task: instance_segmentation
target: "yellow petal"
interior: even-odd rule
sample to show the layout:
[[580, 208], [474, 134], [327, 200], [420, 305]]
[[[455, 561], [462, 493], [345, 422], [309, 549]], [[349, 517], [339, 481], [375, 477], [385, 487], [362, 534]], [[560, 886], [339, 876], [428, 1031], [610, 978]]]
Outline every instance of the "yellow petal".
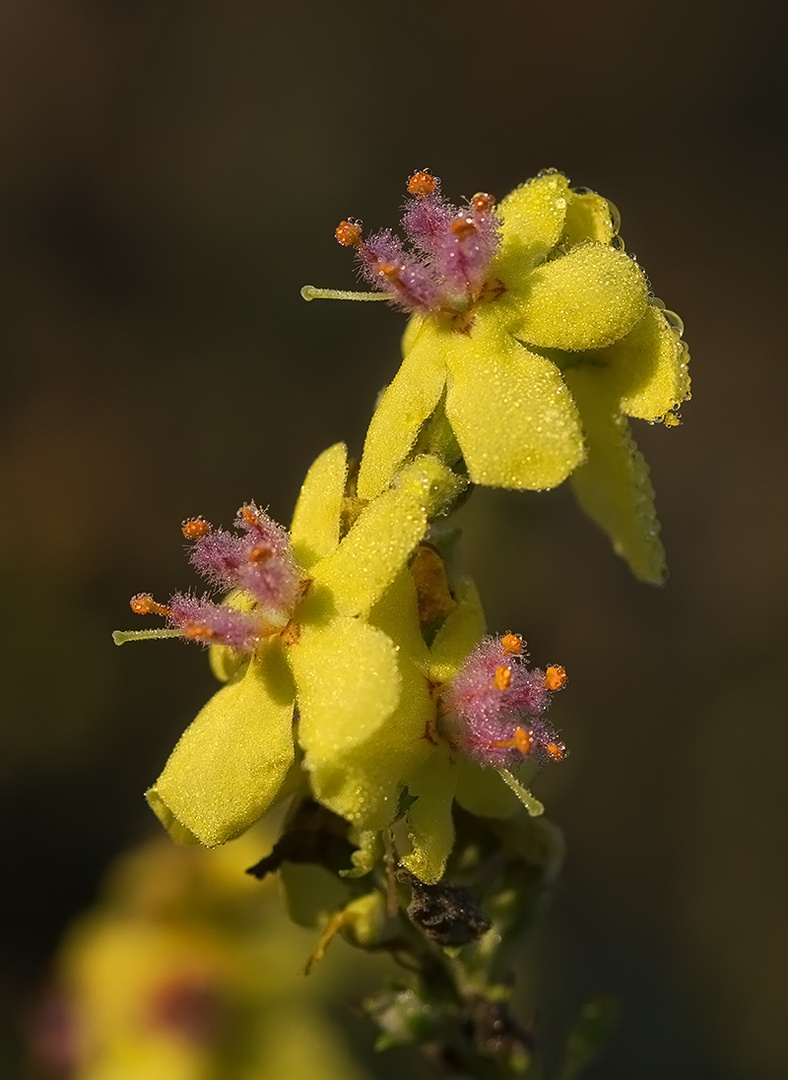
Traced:
[[618, 411], [618, 403], [610, 394], [604, 393], [593, 370], [581, 367], [567, 371], [566, 375], [581, 412], [588, 450], [588, 461], [573, 474], [572, 481], [575, 494], [582, 508], [610, 537], [615, 551], [628, 562], [636, 578], [651, 584], [662, 584], [666, 575], [665, 553], [659, 538], [659, 526], [654, 505], [654, 494], [645, 460], [634, 444], [627, 421]]
[[433, 346], [431, 337], [417, 332], [412, 348], [405, 352], [403, 362], [395, 378], [382, 395], [368, 429], [357, 484], [357, 493], [361, 499], [373, 499], [388, 487], [397, 468], [412, 449], [424, 421], [431, 415], [439, 401], [445, 384], [446, 372], [444, 357]]
[[296, 681], [300, 716], [299, 740], [313, 763], [338, 757], [375, 734], [392, 714], [400, 698], [401, 683], [395, 649], [387, 635], [380, 630], [354, 618], [337, 617], [323, 626], [303, 626], [298, 641], [289, 648], [288, 656]]
[[258, 660], [251, 661], [244, 676], [220, 689], [204, 707], [182, 736], [155, 785], [148, 794], [149, 801], [166, 826], [169, 814], [207, 846], [215, 846], [243, 833], [263, 815], [278, 793], [294, 759], [292, 728], [293, 700], [292, 682], [277, 642], [265, 647]]
[[367, 612], [392, 582], [427, 529], [429, 519], [461, 491], [461, 482], [435, 458], [426, 455], [418, 458], [398, 475], [396, 484], [365, 507], [335, 552], [314, 568], [314, 579], [331, 591], [338, 612], [344, 616]]
[[562, 482], [584, 457], [583, 440], [575, 406], [558, 369], [549, 361], [527, 350], [500, 328], [492, 313], [489, 319], [480, 311], [470, 334], [446, 331], [449, 373], [446, 412], [461, 447], [472, 480], [478, 484], [511, 488], [540, 489], [553, 487]]
[[417, 799], [408, 809], [407, 818], [412, 851], [402, 859], [403, 865], [422, 881], [428, 883], [436, 883], [443, 875], [447, 859], [452, 850], [455, 835], [451, 809], [457, 780], [457, 769], [443, 748], [436, 747], [419, 771], [408, 779], [408, 793]]
[[428, 663], [429, 654], [421, 632], [418, 604], [414, 580], [409, 569], [404, 568], [369, 613], [369, 621], [384, 631], [394, 644], [397, 651], [407, 657], [426, 672]]
[[523, 276], [553, 248], [561, 236], [570, 193], [566, 177], [556, 172], [542, 175], [520, 186], [503, 199], [498, 208], [502, 220], [501, 245], [491, 267], [490, 277], [501, 279], [509, 289], [517, 285]]
[[609, 203], [601, 196], [592, 192], [579, 193], [571, 191], [564, 226], [561, 243], [571, 246], [591, 240], [603, 244], [609, 244], [615, 234], [614, 225]]
[[429, 666], [429, 676], [435, 683], [444, 683], [457, 674], [470, 653], [480, 641], [486, 630], [486, 620], [476, 586], [470, 578], [465, 578], [455, 587], [456, 608], [448, 616], [436, 634], [430, 649]]
[[320, 559], [331, 553], [339, 544], [340, 515], [347, 474], [346, 448], [343, 443], [337, 443], [322, 453], [311, 466], [306, 476], [296, 505], [291, 528], [291, 536], [295, 560], [303, 567], [308, 570]]
[[566, 254], [535, 268], [521, 288], [506, 295], [498, 302], [511, 320], [508, 327], [514, 335], [533, 346], [574, 351], [594, 349], [610, 345], [628, 333], [645, 313], [648, 295], [647, 283], [641, 270], [628, 256], [603, 245], [590, 243], [572, 249]]
[[401, 786], [426, 757], [431, 747], [425, 736], [435, 709], [425, 677], [379, 628], [351, 619], [340, 618], [320, 630], [305, 627], [300, 641], [289, 652], [299, 691], [299, 740], [305, 751], [305, 762], [316, 797], [325, 805], [364, 830], [378, 830], [391, 823], [396, 813]]
[[649, 305], [643, 317], [629, 334], [604, 352], [604, 359], [609, 364], [610, 376], [616, 387], [622, 410], [629, 416], [650, 420], [658, 420], [680, 405], [689, 395], [690, 382], [687, 367], [689, 355], [685, 345], [659, 309]]

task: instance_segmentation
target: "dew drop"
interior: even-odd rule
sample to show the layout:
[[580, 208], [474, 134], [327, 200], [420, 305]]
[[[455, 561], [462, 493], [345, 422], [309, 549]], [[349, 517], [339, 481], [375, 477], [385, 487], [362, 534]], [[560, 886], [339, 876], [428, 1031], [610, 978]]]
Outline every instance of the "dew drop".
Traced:
[[684, 325], [683, 321], [679, 315], [669, 309], [665, 308], [662, 312], [671, 329], [677, 333], [681, 337], [684, 332]]
[[619, 233], [621, 226], [621, 215], [615, 203], [609, 200], [605, 200], [607, 201], [614, 232]]

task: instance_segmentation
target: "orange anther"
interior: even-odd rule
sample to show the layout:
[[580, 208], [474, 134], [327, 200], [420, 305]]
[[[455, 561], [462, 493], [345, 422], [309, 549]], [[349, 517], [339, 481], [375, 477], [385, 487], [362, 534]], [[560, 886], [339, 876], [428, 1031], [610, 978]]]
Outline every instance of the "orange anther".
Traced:
[[187, 638], [209, 641], [214, 640], [216, 636], [213, 630], [209, 627], [202, 624], [192, 624], [184, 628], [184, 633]]
[[495, 748], [515, 748], [525, 756], [530, 752], [532, 745], [532, 741], [530, 733], [525, 729], [518, 727], [515, 731], [511, 739], [493, 742], [491, 746]]
[[130, 601], [130, 608], [137, 614], [155, 614], [163, 616], [169, 616], [170, 610], [167, 606], [156, 603], [150, 594], [144, 593], [133, 596]]
[[184, 537], [188, 540], [193, 541], [198, 539], [208, 534], [211, 530], [210, 524], [201, 517], [196, 518], [183, 521], [181, 526]]
[[478, 213], [486, 213], [490, 211], [495, 204], [495, 200], [493, 196], [487, 193], [476, 193], [471, 200], [471, 205], [474, 211]]
[[503, 691], [509, 687], [512, 678], [511, 669], [502, 665], [496, 668], [493, 680], [493, 685], [499, 690]]
[[254, 547], [249, 554], [249, 561], [256, 564], [266, 562], [273, 554], [272, 548], [267, 545], [261, 544]]
[[435, 177], [426, 170], [420, 170], [411, 175], [407, 184], [408, 191], [411, 195], [420, 196], [426, 196], [431, 194], [437, 189], [437, 181]]
[[396, 281], [399, 280], [401, 272], [400, 268], [391, 264], [383, 263], [377, 264], [377, 270], [380, 275], [390, 280]]
[[238, 511], [248, 525], [253, 526], [259, 525], [259, 516], [252, 506], [245, 505]]
[[361, 242], [362, 233], [360, 224], [356, 221], [344, 220], [338, 225], [335, 231], [335, 239], [343, 246], [349, 246], [358, 247]]
[[512, 633], [507, 633], [501, 640], [502, 647], [507, 655], [516, 655], [521, 653], [523, 648], [523, 643], [520, 636]]
[[562, 688], [565, 684], [567, 680], [567, 675], [565, 669], [559, 665], [552, 665], [547, 668], [545, 675], [544, 684], [550, 691], [556, 691]]
[[452, 223], [450, 227], [451, 231], [458, 239], [463, 240], [474, 234], [477, 230], [476, 225], [472, 219], [468, 217], [459, 218]]
[[547, 744], [545, 748], [548, 754], [555, 760], [561, 760], [565, 755], [565, 748], [558, 744], [552, 742]]

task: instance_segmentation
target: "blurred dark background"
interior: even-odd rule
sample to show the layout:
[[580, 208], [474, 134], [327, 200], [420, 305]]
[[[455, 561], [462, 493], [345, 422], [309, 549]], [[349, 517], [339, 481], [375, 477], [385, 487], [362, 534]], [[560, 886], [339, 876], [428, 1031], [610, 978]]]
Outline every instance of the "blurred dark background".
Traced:
[[483, 189], [499, 194], [552, 165], [618, 203], [627, 245], [647, 269], [655, 291], [684, 317], [693, 358], [694, 397], [676, 431], [639, 425], [635, 433], [651, 464], [672, 574], [660, 591], [636, 584], [564, 490], [541, 496], [482, 491], [467, 508], [468, 562], [484, 590], [492, 626], [522, 630], [537, 662], [560, 660], [572, 681], [555, 709], [572, 757], [540, 779], [539, 790], [570, 843], [565, 883], [533, 953], [531, 980], [548, 1042], [588, 996], [601, 989], [623, 1000], [623, 1026], [594, 1076], [608, 1080], [768, 1080], [788, 1074], [788, 825], [784, 776], [788, 742], [781, 670], [788, 642], [785, 480], [787, 461], [784, 322], [786, 47], [778, 2], [701, 3], [697, 0], [393, 4], [184, 0], [4, 0], [0, 5], [0, 243], [3, 374], [0, 482], [3, 619], [2, 819], [4, 823], [1, 1010], [14, 1026], [68, 920], [93, 897], [106, 860], [155, 827], [140, 795], [213, 685], [201, 655], [174, 642], [114, 649], [109, 631], [134, 625], [127, 598], [142, 588], [161, 596], [191, 583], [178, 523], [195, 512], [224, 523], [250, 497], [287, 522], [305, 469], [320, 450], [342, 438], [358, 453], [376, 393], [396, 369], [402, 317], [380, 305], [303, 304], [302, 283], [354, 287], [351, 259], [331, 238], [337, 220], [354, 213], [372, 227], [394, 223], [409, 171], [430, 166], [455, 198]]

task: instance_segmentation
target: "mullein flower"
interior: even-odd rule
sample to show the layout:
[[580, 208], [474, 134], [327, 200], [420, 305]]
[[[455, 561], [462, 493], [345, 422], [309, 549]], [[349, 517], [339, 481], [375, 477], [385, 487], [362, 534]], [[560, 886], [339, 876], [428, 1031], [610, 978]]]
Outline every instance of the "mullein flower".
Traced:
[[[438, 410], [446, 415], [473, 483], [521, 489], [550, 489], [578, 470], [576, 489], [583, 508], [611, 535], [615, 547], [644, 581], [662, 581], [664, 564], [647, 470], [629, 435], [625, 416], [675, 423], [677, 406], [688, 396], [687, 355], [675, 319], [652, 298], [643, 271], [622, 249], [614, 207], [592, 191], [571, 189], [565, 176], [551, 170], [519, 187], [496, 206], [491, 196], [482, 192], [457, 209], [441, 198], [438, 180], [425, 171], [412, 175], [403, 221], [410, 249], [388, 230], [365, 238], [358, 221], [343, 222], [337, 230], [338, 241], [357, 250], [362, 276], [391, 301], [413, 314], [403, 339], [403, 364], [381, 399], [368, 431], [358, 481], [358, 494], [368, 500], [387, 487], [395, 470], [412, 452], [424, 422]], [[305, 287], [306, 299], [327, 295], [358, 297]]]
[[[191, 563], [215, 584], [234, 589], [226, 604], [176, 595], [165, 606], [144, 593], [131, 600], [134, 611], [164, 615], [173, 626], [170, 630], [115, 635], [118, 643], [135, 636], [179, 636], [214, 646], [214, 671], [230, 679], [204, 707], [179, 741], [156, 784], [146, 794], [153, 809], [176, 839], [215, 846], [245, 832], [280, 796], [289, 774], [297, 786], [293, 724], [297, 704], [297, 739], [316, 798], [365, 828], [382, 828], [396, 812], [395, 787], [373, 774], [351, 804], [335, 794], [334, 764], [353, 755], [354, 748], [385, 726], [397, 745], [408, 742], [416, 712], [403, 684], [397, 645], [368, 616], [401, 572], [432, 518], [460, 494], [464, 483], [433, 457], [421, 456], [400, 472], [393, 487], [360, 511], [345, 535], [341, 533], [347, 475], [346, 450], [340, 443], [322, 454], [310, 469], [297, 504], [290, 536], [251, 504], [240, 509], [238, 535], [214, 530], [199, 518], [184, 525], [185, 534], [193, 540]], [[412, 734], [418, 741], [424, 725]]]

